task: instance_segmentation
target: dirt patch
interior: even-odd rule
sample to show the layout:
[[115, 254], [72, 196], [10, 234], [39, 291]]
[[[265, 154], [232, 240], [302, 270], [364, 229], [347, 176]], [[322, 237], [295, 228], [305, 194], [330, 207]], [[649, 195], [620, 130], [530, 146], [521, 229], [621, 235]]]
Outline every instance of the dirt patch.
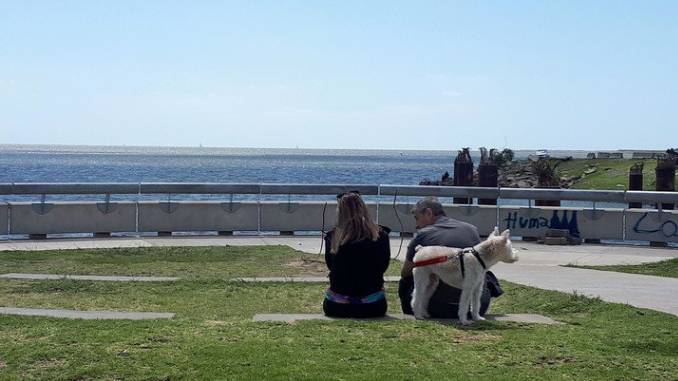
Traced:
[[300, 258], [300, 259], [287, 263], [286, 266], [300, 271], [299, 276], [324, 276], [328, 274], [328, 271], [326, 265], [323, 261], [308, 259], [304, 258]]
[[233, 323], [225, 322], [227, 321], [217, 320], [205, 320], [204, 323], [204, 325], [209, 326], [218, 326], [233, 325]]
[[533, 362], [535, 366], [541, 368], [548, 366], [563, 365], [561, 364], [573, 363], [577, 361], [576, 358], [569, 356], [542, 356]]
[[473, 333], [465, 332], [465, 334], [456, 334], [452, 341], [456, 344], [478, 343], [488, 341], [496, 341], [500, 339], [500, 336], [483, 332]]
[[61, 368], [65, 366], [66, 364], [66, 360], [62, 359], [50, 358], [44, 358], [46, 359], [41, 359], [37, 361], [34, 363], [34, 367], [42, 369], [46, 369]]
[[[442, 341], [451, 342], [455, 344], [468, 344], [492, 341], [498, 341], [501, 336], [484, 332], [471, 332], [459, 330], [455, 331], [450, 331]], [[427, 330], [414, 330], [406, 332], [399, 333], [398, 337], [401, 339], [409, 339], [430, 337], [431, 333]]]

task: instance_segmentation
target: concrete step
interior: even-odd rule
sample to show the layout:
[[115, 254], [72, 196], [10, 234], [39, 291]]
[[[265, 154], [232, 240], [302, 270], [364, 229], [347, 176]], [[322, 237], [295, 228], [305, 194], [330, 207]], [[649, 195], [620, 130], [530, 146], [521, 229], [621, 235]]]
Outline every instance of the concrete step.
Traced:
[[[329, 278], [326, 276], [305, 276], [301, 277], [249, 277], [233, 278], [229, 281], [242, 282], [260, 283], [273, 282], [308, 283], [329, 283]], [[385, 276], [384, 279], [385, 282], [399, 282], [401, 276]]]
[[[365, 319], [352, 319], [328, 317], [323, 314], [256, 314], [252, 320], [256, 322], [278, 322], [293, 323], [304, 320], [360, 320], [379, 321], [402, 320], [416, 320], [413, 315], [397, 314], [390, 314], [384, 317]], [[536, 314], [501, 314], [497, 315], [486, 315], [485, 318], [490, 321], [503, 321], [523, 323], [545, 324], [549, 325], [560, 324], [564, 324], [548, 317]], [[458, 323], [458, 319], [429, 319], [431, 320], [443, 323]]]
[[9, 279], [32, 280], [78, 280], [101, 281], [109, 281], [128, 282], [132, 281], [139, 282], [167, 282], [176, 281], [180, 279], [176, 277], [154, 277], [132, 276], [109, 276], [87, 275], [74, 275], [52, 274], [15, 273], [0, 274], [0, 278]]

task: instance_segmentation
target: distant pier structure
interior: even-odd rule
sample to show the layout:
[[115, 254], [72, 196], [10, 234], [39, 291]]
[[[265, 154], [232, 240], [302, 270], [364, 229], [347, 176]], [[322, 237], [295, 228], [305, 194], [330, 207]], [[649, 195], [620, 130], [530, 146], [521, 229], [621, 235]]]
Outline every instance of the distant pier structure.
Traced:
[[617, 151], [607, 151], [589, 152], [586, 156], [587, 159], [660, 159], [666, 155], [666, 151], [654, 150], [619, 150]]

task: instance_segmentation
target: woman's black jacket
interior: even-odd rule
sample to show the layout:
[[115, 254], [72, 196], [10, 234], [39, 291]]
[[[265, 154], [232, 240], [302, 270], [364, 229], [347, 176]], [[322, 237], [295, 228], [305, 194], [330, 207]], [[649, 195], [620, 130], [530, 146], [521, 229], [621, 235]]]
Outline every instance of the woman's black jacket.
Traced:
[[360, 297], [368, 295], [381, 290], [384, 284], [383, 275], [387, 269], [390, 261], [390, 246], [388, 233], [391, 231], [388, 227], [380, 226], [379, 237], [375, 242], [369, 239], [347, 243], [341, 246], [336, 254], [330, 253], [334, 230], [329, 231], [325, 238], [325, 260], [330, 272], [330, 287], [332, 291], [349, 296]]

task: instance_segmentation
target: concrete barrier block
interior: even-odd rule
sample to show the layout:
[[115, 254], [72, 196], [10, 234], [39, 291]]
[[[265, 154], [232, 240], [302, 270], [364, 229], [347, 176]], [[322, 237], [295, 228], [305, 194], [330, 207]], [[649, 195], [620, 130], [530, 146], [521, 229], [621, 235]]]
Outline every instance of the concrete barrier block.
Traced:
[[[397, 203], [394, 209], [393, 204], [384, 203], [379, 205], [379, 224], [389, 227], [392, 231], [397, 232], [413, 233], [416, 231], [416, 227], [415, 221], [411, 212], [412, 208], [416, 205], [413, 203]], [[398, 217], [400, 218], [400, 222], [398, 221]], [[401, 228], [401, 221], [403, 226]]]
[[[469, 223], [477, 227], [481, 235], [488, 235], [496, 225], [497, 217], [497, 210], [496, 206], [458, 205], [444, 205], [445, 212], [449, 217]], [[379, 209], [379, 223], [389, 227], [394, 231], [399, 232], [402, 230], [407, 233], [412, 233], [416, 232], [416, 223], [411, 212], [415, 205], [414, 203], [401, 203], [395, 205], [395, 211], [392, 204], [380, 204]], [[403, 225], [402, 229], [396, 216], [396, 212]]]
[[[458, 205], [444, 205], [445, 212], [449, 217], [469, 223], [477, 227], [481, 235], [488, 235], [496, 225], [497, 217], [497, 210], [496, 206]], [[416, 223], [411, 212], [415, 205], [414, 203], [400, 203], [395, 205], [395, 211], [392, 204], [380, 204], [379, 209], [379, 223], [386, 226], [390, 227], [393, 231], [398, 232], [402, 230], [407, 233], [412, 233], [416, 232]], [[402, 229], [396, 216], [396, 212], [402, 222], [403, 226]]]
[[256, 202], [242, 203], [236, 203], [205, 201], [178, 201], [170, 203], [162, 202], [139, 202], [139, 232], [148, 232], [205, 231], [255, 231], [258, 227], [258, 210]]
[[8, 233], [8, 211], [9, 209], [8, 204], [0, 204], [0, 235], [4, 235]]
[[[323, 227], [323, 202], [261, 202], [261, 230], [266, 231], [320, 231]], [[334, 227], [336, 223], [336, 202], [328, 202], [325, 211], [325, 223], [324, 230], [327, 231]], [[376, 203], [368, 203], [367, 206], [373, 219], [376, 219]]]
[[630, 209], [625, 212], [626, 220], [626, 240], [633, 240], [659, 242], [678, 242], [678, 211], [652, 211], [637, 209]]
[[619, 209], [596, 209], [545, 207], [536, 208], [522, 207], [501, 207], [499, 213], [499, 226], [501, 230], [510, 228], [512, 236], [542, 237], [548, 229], [567, 229], [572, 236], [584, 239], [623, 239], [623, 211]]
[[473, 205], [444, 205], [445, 213], [451, 218], [466, 222], [476, 226], [480, 235], [485, 236], [489, 235], [497, 224], [497, 206]]
[[107, 204], [95, 202], [59, 202], [55, 203], [10, 203], [11, 213], [11, 223], [10, 230], [11, 234], [47, 234], [70, 233], [119, 232], [134, 232], [136, 228], [136, 205], [132, 202], [116, 202]]

